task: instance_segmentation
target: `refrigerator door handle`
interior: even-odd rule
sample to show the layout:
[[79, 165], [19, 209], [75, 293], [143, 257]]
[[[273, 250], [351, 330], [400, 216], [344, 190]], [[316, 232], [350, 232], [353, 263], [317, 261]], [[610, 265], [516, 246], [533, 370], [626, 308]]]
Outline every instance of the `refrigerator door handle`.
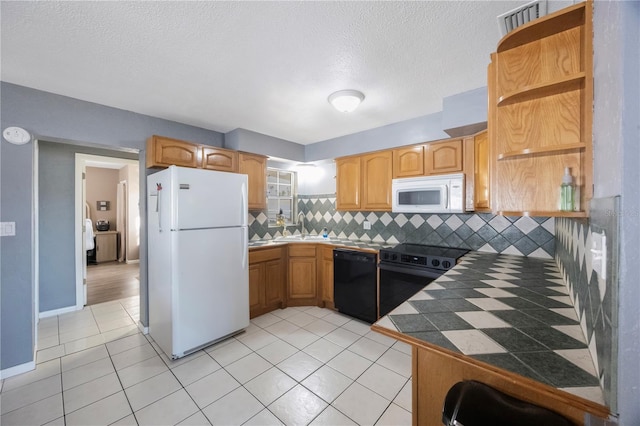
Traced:
[[248, 267], [247, 263], [248, 257], [248, 230], [244, 227], [244, 231], [242, 234], [242, 242], [243, 250], [242, 267], [245, 271]]
[[241, 190], [241, 215], [240, 222], [241, 226], [247, 226], [247, 217], [248, 213], [247, 198], [248, 198], [247, 191], [247, 187], [245, 183], [242, 183]]
[[157, 198], [156, 211], [158, 214], [158, 228], [159, 232], [162, 232], [162, 212], [161, 197], [162, 191], [160, 186], [158, 184], [159, 188], [157, 191]]

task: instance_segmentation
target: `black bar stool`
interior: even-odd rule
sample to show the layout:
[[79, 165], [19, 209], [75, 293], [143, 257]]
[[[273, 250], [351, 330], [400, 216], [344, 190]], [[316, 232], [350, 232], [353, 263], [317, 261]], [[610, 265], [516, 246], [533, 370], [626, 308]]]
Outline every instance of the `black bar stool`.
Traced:
[[443, 424], [447, 426], [571, 426], [572, 424], [568, 419], [550, 410], [515, 398], [477, 381], [461, 381], [451, 387], [445, 398], [442, 417]]

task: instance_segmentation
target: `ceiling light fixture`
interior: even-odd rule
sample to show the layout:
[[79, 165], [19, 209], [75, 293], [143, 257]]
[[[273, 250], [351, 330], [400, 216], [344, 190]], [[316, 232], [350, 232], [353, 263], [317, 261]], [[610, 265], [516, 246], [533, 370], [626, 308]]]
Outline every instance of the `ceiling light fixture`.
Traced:
[[358, 106], [365, 98], [364, 94], [359, 91], [355, 90], [341, 90], [331, 94], [328, 98], [329, 103], [340, 112], [351, 112], [355, 110]]

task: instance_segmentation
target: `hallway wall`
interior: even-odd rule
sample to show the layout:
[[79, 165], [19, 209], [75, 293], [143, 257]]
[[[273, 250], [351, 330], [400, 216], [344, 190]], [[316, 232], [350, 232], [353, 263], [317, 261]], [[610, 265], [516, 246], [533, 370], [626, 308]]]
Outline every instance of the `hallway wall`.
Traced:
[[126, 181], [127, 187], [127, 230], [117, 230], [121, 232], [121, 238], [126, 238], [126, 261], [139, 260], [139, 241], [140, 237], [139, 220], [139, 165], [126, 165], [119, 170], [118, 181]]
[[[95, 232], [96, 228], [96, 222], [99, 220], [106, 220], [110, 222], [111, 230], [115, 230], [116, 224], [117, 200], [116, 194], [117, 192], [117, 185], [119, 181], [119, 170], [113, 169], [94, 167], [86, 167], [86, 200], [89, 205], [91, 216]], [[109, 209], [105, 211], [97, 209], [97, 201], [109, 201]]]

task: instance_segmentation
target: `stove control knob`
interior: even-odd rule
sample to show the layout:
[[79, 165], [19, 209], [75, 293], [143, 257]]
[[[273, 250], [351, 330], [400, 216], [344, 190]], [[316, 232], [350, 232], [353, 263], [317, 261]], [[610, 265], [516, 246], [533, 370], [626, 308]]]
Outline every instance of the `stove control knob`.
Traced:
[[440, 261], [437, 259], [432, 259], [431, 261], [431, 265], [435, 267], [438, 267], [440, 265]]
[[397, 255], [396, 254], [392, 254], [392, 260], [395, 260], [393, 261], [397, 260]]
[[382, 253], [381, 258], [384, 260], [388, 260], [389, 256], [389, 254], [387, 253]]
[[444, 261], [443, 263], [442, 261], [442, 266], [447, 269], [451, 268], [451, 263], [448, 261]]

